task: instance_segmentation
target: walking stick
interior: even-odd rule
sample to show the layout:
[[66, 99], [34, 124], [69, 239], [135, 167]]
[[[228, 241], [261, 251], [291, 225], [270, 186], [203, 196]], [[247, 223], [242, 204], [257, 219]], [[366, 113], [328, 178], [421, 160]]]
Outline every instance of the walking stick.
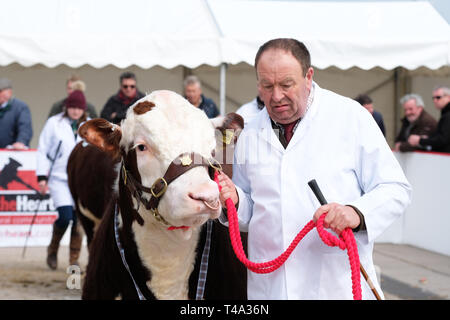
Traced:
[[[40, 204], [43, 198], [43, 195], [38, 191], [34, 189], [38, 195], [39, 197], [35, 212], [34, 213], [31, 223], [30, 222], [30, 227], [28, 232], [26, 238], [22, 253], [22, 258], [24, 258], [27, 246], [28, 239], [31, 234], [32, 228], [38, 212]], [[49, 171], [47, 177], [47, 181], [49, 180], [55, 161], [59, 152], [61, 146], [62, 140], [60, 140], [57, 147], [54, 157], [50, 159], [51, 163]]]
[[[323, 205], [327, 204], [327, 202], [322, 193], [316, 181], [317, 180], [312, 179], [314, 180], [309, 181], [308, 184], [312, 190], [321, 205]], [[377, 291], [371, 280], [368, 275], [361, 263], [360, 266], [360, 270], [364, 278], [368, 284], [377, 300], [382, 300], [381, 297]]]

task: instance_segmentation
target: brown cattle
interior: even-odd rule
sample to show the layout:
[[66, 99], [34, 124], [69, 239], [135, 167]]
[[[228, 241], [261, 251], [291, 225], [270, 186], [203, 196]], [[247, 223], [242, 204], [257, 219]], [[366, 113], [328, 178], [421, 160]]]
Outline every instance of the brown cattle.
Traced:
[[[211, 154], [214, 150], [214, 128], [204, 114], [175, 93], [164, 91], [157, 91], [142, 99], [130, 108], [121, 129], [101, 119], [92, 120], [80, 128], [80, 134], [96, 146], [77, 146], [68, 166], [70, 184], [77, 207], [82, 212], [88, 208], [93, 217], [101, 218], [96, 234], [90, 241], [90, 255], [83, 291], [83, 299], [112, 299], [119, 296], [125, 299], [147, 298], [168, 299], [195, 299], [197, 295], [206, 299], [246, 299], [246, 270], [235, 257], [232, 251], [227, 229], [215, 220], [220, 212], [217, 186], [211, 179]], [[104, 196], [96, 203], [92, 203], [101, 192]], [[207, 275], [203, 281], [198, 281], [205, 270]], [[207, 266], [200, 264], [206, 257], [209, 262]], [[104, 164], [104, 170], [97, 169], [99, 162]], [[170, 177], [166, 185], [162, 181], [162, 177]], [[90, 223], [80, 218], [84, 226]], [[170, 172], [181, 170], [172, 177]], [[207, 219], [214, 219], [206, 224]]]

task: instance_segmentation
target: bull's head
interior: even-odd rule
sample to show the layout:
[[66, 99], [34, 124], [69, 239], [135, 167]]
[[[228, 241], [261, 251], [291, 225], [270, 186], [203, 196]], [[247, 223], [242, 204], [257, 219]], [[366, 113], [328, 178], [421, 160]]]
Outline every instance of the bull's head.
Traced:
[[192, 227], [197, 227], [210, 219], [217, 218], [221, 210], [218, 187], [211, 177], [211, 169], [217, 166], [212, 158], [216, 145], [214, 127], [203, 111], [194, 107], [176, 93], [168, 91], [155, 91], [130, 107], [120, 127], [112, 124], [103, 119], [95, 119], [87, 122], [79, 130], [80, 135], [87, 141], [99, 147], [121, 163], [119, 178], [121, 183], [129, 186], [128, 191], [132, 194], [133, 204], [137, 214], [135, 218], [140, 225], [152, 225], [162, 228], [182, 228], [176, 232], [186, 238], [190, 238]]

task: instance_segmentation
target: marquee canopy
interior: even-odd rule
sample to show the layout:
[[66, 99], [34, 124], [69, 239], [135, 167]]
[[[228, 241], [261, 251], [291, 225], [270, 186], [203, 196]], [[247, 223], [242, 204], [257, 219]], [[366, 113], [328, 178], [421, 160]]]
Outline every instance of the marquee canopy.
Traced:
[[3, 3], [0, 13], [0, 67], [15, 63], [25, 66], [41, 64], [51, 68], [63, 64], [76, 68], [86, 64], [98, 68], [109, 65], [124, 68], [134, 65], [146, 69], [157, 65], [169, 69], [179, 65], [194, 68], [203, 64], [217, 66], [223, 63], [234, 64], [242, 62], [253, 64], [255, 53], [261, 44], [274, 37], [293, 37], [305, 42], [312, 55], [312, 64], [319, 68], [334, 66], [343, 69], [354, 67], [369, 69], [378, 66], [389, 70], [400, 66], [411, 70], [423, 66], [432, 69], [450, 65], [450, 26], [428, 2], [299, 2], [235, 0], [126, 0], [48, 0], [36, 1], [16, 0]]

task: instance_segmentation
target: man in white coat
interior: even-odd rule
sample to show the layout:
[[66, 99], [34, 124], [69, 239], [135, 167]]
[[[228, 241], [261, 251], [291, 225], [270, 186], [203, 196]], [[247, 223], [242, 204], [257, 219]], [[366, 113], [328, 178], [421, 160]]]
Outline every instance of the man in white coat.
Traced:
[[[219, 182], [222, 187], [221, 200], [229, 198], [236, 204], [240, 229], [248, 231], [248, 252], [250, 261], [263, 262], [271, 260], [284, 252], [299, 231], [312, 219], [316, 221], [323, 213], [328, 212], [323, 226], [338, 234], [347, 227], [353, 229], [358, 248], [360, 260], [378, 292], [382, 295], [375, 273], [372, 257], [374, 240], [396, 219], [401, 215], [410, 201], [411, 188], [384, 137], [369, 113], [355, 101], [321, 88], [313, 80], [314, 71], [310, 64], [309, 52], [302, 42], [292, 39], [274, 39], [262, 45], [255, 58], [258, 92], [266, 107], [242, 132], [236, 146], [232, 181], [224, 174], [219, 175]], [[314, 229], [303, 239], [283, 266], [270, 274], [258, 274], [248, 271], [248, 299], [352, 299], [351, 272], [346, 252], [335, 247], [327, 247]], [[329, 204], [321, 206], [307, 184], [312, 179], [316, 180]], [[368, 284], [361, 277], [362, 299], [375, 299]], [[226, 216], [222, 214], [221, 221], [226, 224]]]

